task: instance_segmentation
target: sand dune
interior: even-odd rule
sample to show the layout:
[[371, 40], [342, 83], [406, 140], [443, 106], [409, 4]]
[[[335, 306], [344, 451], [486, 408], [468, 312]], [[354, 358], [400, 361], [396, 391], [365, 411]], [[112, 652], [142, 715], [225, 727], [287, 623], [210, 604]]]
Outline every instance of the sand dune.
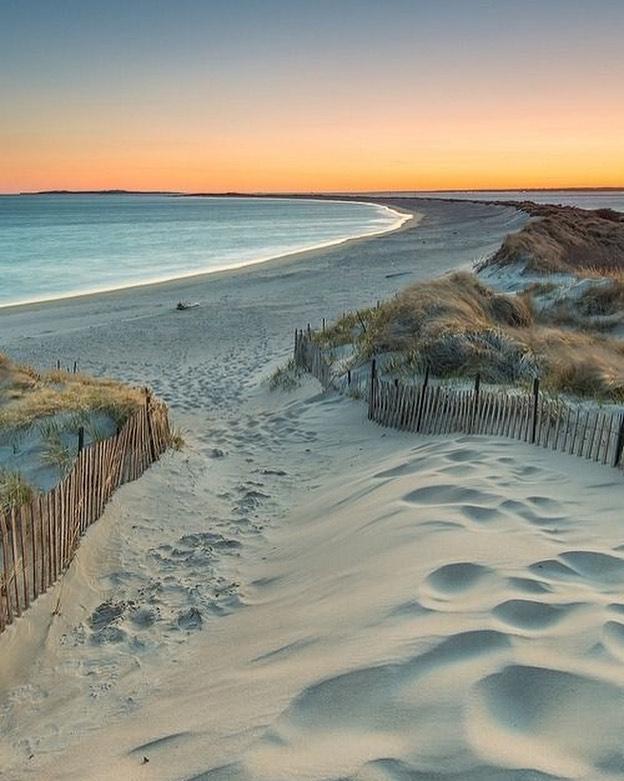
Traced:
[[523, 209], [535, 218], [518, 232], [507, 236], [500, 249], [488, 260], [486, 265], [498, 267], [514, 264], [522, 266], [525, 271], [536, 273], [582, 273], [593, 268], [608, 272], [621, 270], [624, 259], [624, 219], [620, 212], [609, 209], [588, 210], [571, 206], [558, 206], [528, 202], [516, 202], [518, 207]]
[[[290, 330], [320, 309], [340, 311], [353, 285], [364, 302], [403, 283], [380, 274], [375, 254], [351, 255], [359, 245], [296, 261], [206, 283], [204, 304], [191, 321], [177, 319], [166, 307], [171, 288], [143, 291], [131, 309], [123, 294], [34, 310], [24, 334], [23, 312], [0, 314], [8, 345], [33, 361], [55, 339], [61, 351], [81, 353], [126, 377], [144, 372], [160, 382], [186, 432], [187, 449], [169, 455], [137, 482], [124, 487], [86, 537], [65, 580], [0, 638], [3, 661], [0, 700], [2, 777], [8, 779], [164, 779], [180, 781], [526, 781], [553, 779], [618, 779], [624, 772], [619, 726], [624, 715], [624, 538], [621, 526], [621, 473], [512, 441], [465, 437], [429, 438], [382, 430], [369, 422], [360, 403], [323, 393], [311, 378], [293, 393], [270, 393], [265, 378], [290, 348]], [[426, 205], [422, 225], [372, 243], [396, 270], [430, 274], [421, 257], [441, 265], [445, 237], [465, 230], [463, 261], [479, 249], [475, 205]], [[500, 237], [508, 227], [509, 211], [493, 209]], [[440, 247], [430, 257], [418, 244], [421, 238]], [[89, 305], [93, 319], [79, 322]]]

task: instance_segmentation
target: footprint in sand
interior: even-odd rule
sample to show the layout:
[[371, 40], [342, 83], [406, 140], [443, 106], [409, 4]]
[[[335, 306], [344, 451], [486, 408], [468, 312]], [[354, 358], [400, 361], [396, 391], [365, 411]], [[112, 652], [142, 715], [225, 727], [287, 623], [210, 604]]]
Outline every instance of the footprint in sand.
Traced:
[[548, 559], [531, 564], [527, 569], [532, 573], [538, 576], [550, 580], [561, 581], [578, 580], [578, 574], [571, 568], [556, 559]]
[[620, 658], [624, 656], [624, 625], [618, 621], [611, 620], [606, 622], [603, 627], [603, 638], [605, 646], [613, 653]]
[[475, 587], [483, 581], [492, 571], [487, 567], [470, 562], [460, 562], [442, 566], [428, 575], [425, 582], [436, 592], [445, 596], [451, 596], [461, 594]]
[[546, 593], [551, 592], [552, 588], [545, 582], [529, 578], [519, 577], [511, 577], [507, 579], [509, 584], [514, 590], [519, 590], [531, 594]]
[[574, 603], [562, 605], [551, 604], [535, 601], [516, 599], [512, 599], [497, 605], [491, 613], [505, 623], [515, 628], [532, 631], [539, 631], [554, 626], [573, 610], [579, 607], [580, 603]]
[[465, 488], [452, 484], [439, 484], [441, 485], [426, 486], [416, 489], [403, 496], [403, 500], [408, 503], [418, 505], [440, 505], [459, 504], [464, 505], [468, 503], [478, 505], [497, 502], [500, 497], [487, 492], [469, 488]]
[[570, 551], [561, 554], [560, 558], [576, 572], [583, 577], [593, 580], [601, 584], [607, 585], [624, 583], [624, 559], [600, 552], [590, 551]]
[[[535, 526], [551, 528], [555, 530], [561, 526], [566, 525], [567, 519], [565, 515], [561, 514], [562, 507], [557, 503], [545, 504], [543, 505], [535, 501], [538, 497], [528, 498], [526, 502], [508, 499], [504, 501], [500, 504], [500, 509], [512, 516], [518, 517], [526, 521]], [[556, 515], [549, 514], [557, 509], [560, 514]]]
[[585, 768], [582, 778], [621, 778], [624, 773], [624, 754], [622, 750], [621, 727], [624, 714], [624, 690], [613, 682], [562, 670], [513, 664], [477, 682], [465, 719], [476, 750], [490, 755], [494, 753], [502, 764], [516, 764], [518, 740], [526, 755], [540, 757], [542, 768], [559, 776], [580, 778], [579, 767]]
[[478, 505], [469, 504], [465, 504], [461, 509], [462, 514], [468, 519], [479, 524], [484, 524], [492, 522], [502, 517], [498, 510]]

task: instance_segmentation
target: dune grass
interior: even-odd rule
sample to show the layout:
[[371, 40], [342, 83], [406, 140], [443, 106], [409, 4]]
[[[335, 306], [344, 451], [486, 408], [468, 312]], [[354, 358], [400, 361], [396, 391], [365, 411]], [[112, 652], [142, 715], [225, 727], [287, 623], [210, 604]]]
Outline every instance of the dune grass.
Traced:
[[5, 356], [0, 354], [0, 428], [22, 428], [30, 426], [38, 419], [60, 413], [73, 413], [104, 412], [121, 425], [135, 409], [144, 403], [144, 396], [141, 390], [113, 380], [92, 377], [82, 374], [71, 374], [59, 371], [53, 371], [40, 373], [29, 367], [13, 363]]
[[620, 273], [624, 268], [624, 215], [609, 209], [587, 210], [566, 206], [541, 205], [530, 203], [519, 203], [518, 206], [537, 218], [530, 221], [519, 231], [508, 235], [499, 249], [484, 265], [489, 266], [502, 266], [510, 264], [521, 264], [528, 272], [547, 273], [570, 273], [585, 274], [597, 269], [602, 273]]
[[11, 471], [0, 468], [0, 512], [9, 512], [13, 508], [17, 508], [30, 501], [34, 494], [34, 490], [20, 474], [19, 472]]
[[615, 314], [619, 312], [624, 312], [624, 272], [618, 272], [618, 275], [608, 275], [606, 284], [593, 286], [589, 288], [583, 294], [579, 300], [579, 305], [584, 314], [592, 316], [607, 316]]
[[437, 377], [473, 377], [479, 372], [485, 382], [527, 384], [539, 375], [545, 390], [616, 401], [624, 401], [624, 344], [600, 334], [554, 327], [540, 322], [533, 308], [530, 295], [512, 296], [496, 292], [482, 284], [475, 275], [462, 272], [409, 286], [378, 308], [347, 314], [315, 338], [327, 348], [353, 343], [356, 363], [370, 359], [374, 355], [391, 354], [393, 370], [420, 373], [427, 368]]
[[283, 391], [291, 391], [300, 386], [300, 378], [303, 371], [296, 365], [295, 360], [291, 359], [284, 364], [275, 369], [269, 379], [269, 389], [272, 391], [282, 390]]
[[567, 280], [558, 284], [550, 282], [532, 284], [525, 288], [523, 295], [529, 297], [535, 304], [540, 322], [587, 332], [610, 332], [624, 324], [624, 272], [617, 271], [601, 274], [592, 269], [590, 273], [582, 275], [586, 284], [579, 290], [574, 291]]

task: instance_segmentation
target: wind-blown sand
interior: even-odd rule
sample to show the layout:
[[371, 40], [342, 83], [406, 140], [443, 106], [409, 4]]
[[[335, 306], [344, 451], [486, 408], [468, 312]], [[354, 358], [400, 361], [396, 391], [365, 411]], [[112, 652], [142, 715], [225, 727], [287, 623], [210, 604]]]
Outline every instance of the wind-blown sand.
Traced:
[[[169, 779], [179, 781], [336, 781], [616, 779], [624, 774], [621, 727], [624, 710], [624, 533], [621, 529], [621, 475], [609, 469], [514, 442], [463, 437], [427, 438], [382, 430], [367, 422], [362, 404], [321, 392], [312, 378], [291, 394], [268, 392], [266, 376], [290, 354], [293, 328], [387, 296], [409, 281], [458, 267], [494, 250], [526, 218], [509, 208], [419, 201], [422, 218], [396, 233], [242, 271], [118, 293], [0, 312], [3, 350], [36, 364], [78, 360], [81, 368], [151, 384], [171, 403], [175, 419], [186, 431], [187, 449], [168, 455], [141, 479], [122, 488], [83, 541], [68, 575], [0, 638], [0, 777], [8, 779]], [[202, 300], [202, 308], [178, 314], [171, 308], [184, 297]]]

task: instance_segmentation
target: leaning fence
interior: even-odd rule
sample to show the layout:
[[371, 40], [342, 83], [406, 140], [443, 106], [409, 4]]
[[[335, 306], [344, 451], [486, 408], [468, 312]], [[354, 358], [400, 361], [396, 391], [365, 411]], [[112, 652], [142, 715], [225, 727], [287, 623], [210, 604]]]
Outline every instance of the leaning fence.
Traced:
[[108, 501], [121, 484], [135, 480], [168, 448], [171, 437], [167, 408], [162, 402], [156, 400], [146, 391], [145, 404], [129, 418], [114, 436], [83, 447], [80, 442], [78, 455], [71, 469], [61, 482], [48, 492], [37, 494], [27, 503], [4, 512], [0, 509], [0, 632], [22, 614], [37, 597], [48, 589], [69, 566], [83, 533], [101, 516]]
[[322, 384], [367, 400], [369, 419], [385, 427], [426, 434], [440, 434], [457, 433], [491, 435], [511, 438], [621, 468], [624, 444], [624, 414], [618, 411], [578, 404], [547, 396], [540, 391], [539, 379], [535, 379], [529, 393], [504, 388], [484, 389], [477, 374], [473, 388], [463, 388], [430, 382], [427, 372], [420, 383], [408, 383], [379, 376], [374, 358], [364, 371], [349, 370], [337, 377], [332, 375], [332, 369], [323, 349], [314, 339], [310, 329], [295, 332], [294, 358], [297, 365], [314, 375]]

